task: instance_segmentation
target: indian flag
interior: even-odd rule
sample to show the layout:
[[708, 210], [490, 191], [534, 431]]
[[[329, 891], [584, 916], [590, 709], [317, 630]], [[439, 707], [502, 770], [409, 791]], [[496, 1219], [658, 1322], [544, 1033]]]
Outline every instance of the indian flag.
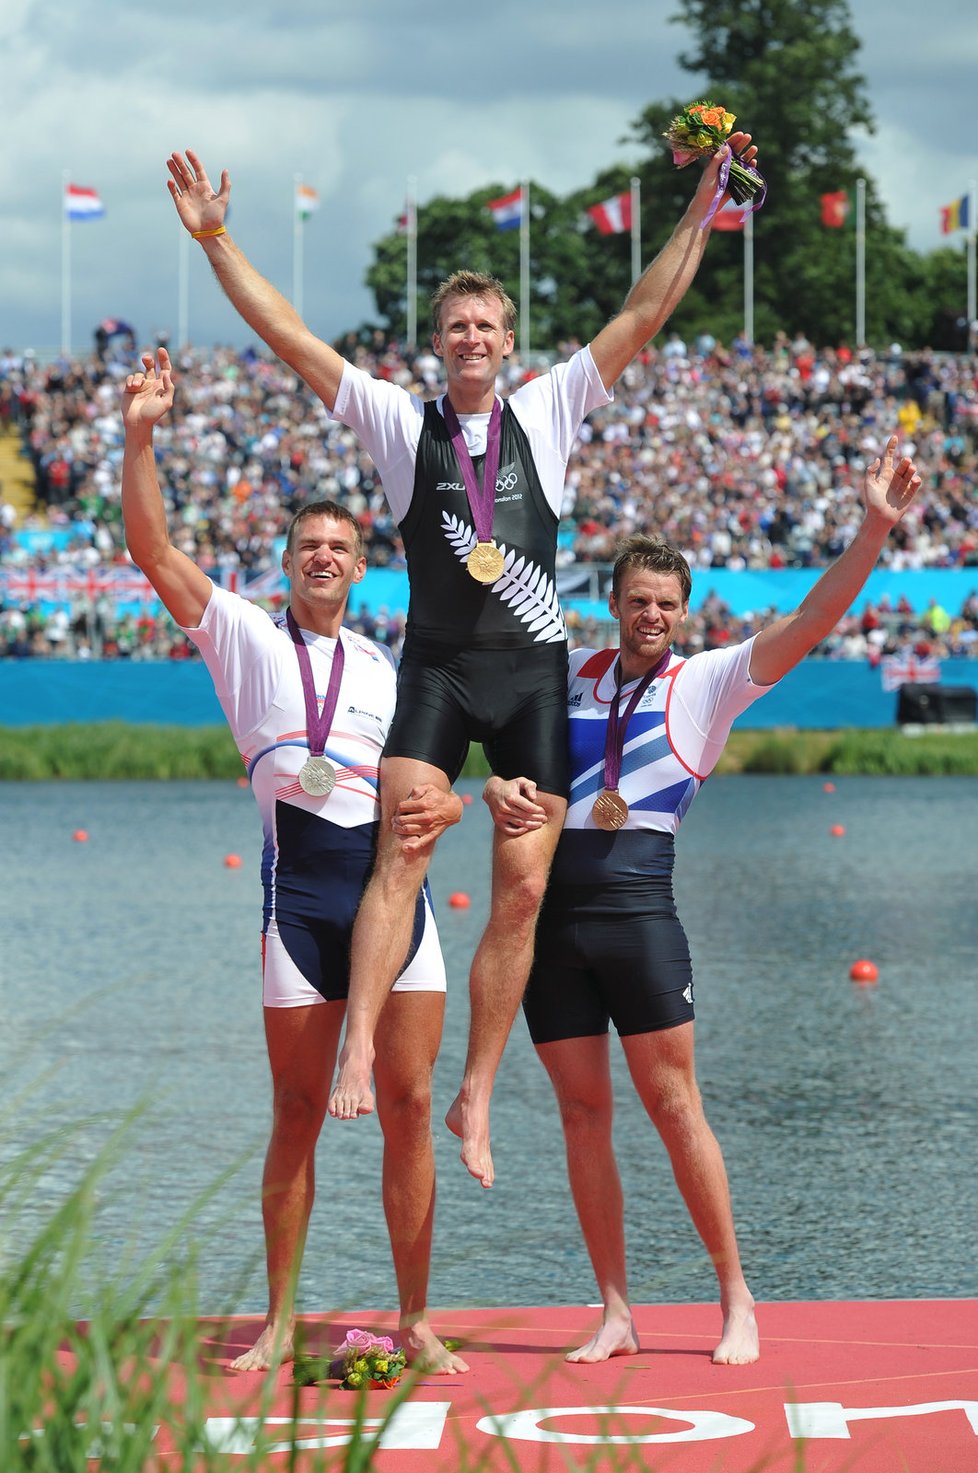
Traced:
[[93, 189], [66, 183], [64, 189], [64, 204], [65, 214], [68, 220], [86, 220], [99, 218], [105, 215], [105, 208], [97, 192]]
[[295, 194], [295, 207], [300, 219], [306, 219], [314, 212], [320, 208], [320, 201], [318, 193], [310, 187], [302, 184], [297, 184]]

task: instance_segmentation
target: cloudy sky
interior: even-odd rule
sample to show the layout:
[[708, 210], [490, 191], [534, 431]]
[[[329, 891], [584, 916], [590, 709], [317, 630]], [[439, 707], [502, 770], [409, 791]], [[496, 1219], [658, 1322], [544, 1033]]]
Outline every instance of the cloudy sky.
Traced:
[[[601, 168], [638, 157], [620, 141], [647, 102], [696, 91], [675, 59], [690, 37], [668, 18], [672, 0], [497, 0], [490, 6], [432, 0], [172, 0], [153, 6], [109, 0], [4, 0], [0, 9], [0, 84], [7, 144], [0, 154], [0, 344], [46, 352], [60, 346], [63, 303], [70, 302], [70, 346], [84, 352], [99, 319], [118, 316], [134, 326], [141, 343], [180, 324], [180, 230], [165, 188], [165, 158], [172, 149], [195, 148], [216, 180], [223, 165], [231, 170], [234, 236], [263, 272], [290, 296], [293, 284], [292, 203], [297, 175], [323, 202], [303, 236], [302, 308], [314, 329], [327, 338], [372, 317], [372, 301], [362, 282], [374, 241], [393, 226], [413, 175], [419, 200], [496, 185], [507, 191], [527, 176], [559, 194], [587, 184]], [[978, 8], [973, 0], [849, 0], [878, 132], [855, 142], [862, 160], [912, 247], [925, 252], [941, 244], [938, 209], [965, 192], [978, 174], [974, 100], [978, 63]], [[224, 301], [196, 247], [187, 267], [186, 319], [193, 342], [245, 345], [249, 335]], [[99, 192], [106, 217], [71, 228], [69, 290], [64, 292], [61, 201], [63, 178]]]

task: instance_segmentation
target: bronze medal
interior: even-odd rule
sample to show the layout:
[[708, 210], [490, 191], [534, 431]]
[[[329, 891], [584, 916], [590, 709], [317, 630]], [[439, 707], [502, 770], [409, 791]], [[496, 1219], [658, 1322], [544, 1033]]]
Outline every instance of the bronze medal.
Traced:
[[619, 830], [626, 822], [629, 812], [628, 805], [616, 790], [604, 789], [593, 802], [591, 813], [596, 826], [606, 831], [613, 832]]
[[467, 556], [467, 567], [470, 574], [476, 581], [487, 585], [496, 582], [504, 571], [505, 561], [502, 553], [494, 541], [478, 541]]
[[314, 797], [328, 797], [336, 784], [336, 772], [329, 760], [322, 756], [309, 755], [298, 775], [299, 784], [307, 795]]

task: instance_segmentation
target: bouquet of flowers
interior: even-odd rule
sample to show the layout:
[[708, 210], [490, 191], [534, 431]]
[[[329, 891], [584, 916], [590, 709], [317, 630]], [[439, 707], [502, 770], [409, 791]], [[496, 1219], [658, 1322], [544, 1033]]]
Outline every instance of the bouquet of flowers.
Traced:
[[402, 1348], [395, 1347], [390, 1336], [377, 1337], [363, 1330], [351, 1329], [329, 1359], [311, 1356], [296, 1356], [293, 1366], [293, 1380], [303, 1384], [309, 1384], [329, 1378], [338, 1378], [342, 1389], [391, 1387], [397, 1384], [406, 1367], [406, 1357]]
[[[726, 142], [736, 118], [719, 105], [709, 101], [700, 101], [686, 106], [672, 121], [664, 136], [673, 148], [673, 162], [678, 167], [683, 167], [696, 159], [713, 155]], [[766, 194], [766, 182], [757, 170], [732, 156], [721, 165], [719, 194], [727, 187], [738, 205], [750, 205], [752, 210], [760, 209]]]

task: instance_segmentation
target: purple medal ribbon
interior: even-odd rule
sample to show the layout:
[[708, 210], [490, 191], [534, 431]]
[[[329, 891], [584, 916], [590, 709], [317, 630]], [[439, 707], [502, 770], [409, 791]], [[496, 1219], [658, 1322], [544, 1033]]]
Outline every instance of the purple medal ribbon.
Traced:
[[[721, 162], [716, 190], [707, 213], [700, 225], [701, 231], [710, 225], [719, 207], [720, 201], [728, 183], [731, 163], [733, 156], [729, 151], [726, 158]], [[759, 178], [762, 186], [759, 195], [743, 206], [742, 222], [761, 208], [766, 198], [767, 184], [757, 170], [750, 165], [744, 163], [743, 167]]]
[[656, 666], [643, 676], [629, 699], [623, 717], [619, 712], [622, 683], [622, 674], [620, 656], [616, 666], [615, 679], [615, 694], [609, 712], [604, 761], [604, 786], [607, 791], [617, 792], [620, 779], [624, 745], [628, 724], [637, 706], [648, 687], [667, 665], [672, 651], [667, 649]]
[[319, 713], [309, 651], [290, 608], [287, 611], [287, 627], [296, 649], [302, 683], [310, 754], [315, 757], [322, 757], [335, 712], [345, 660], [345, 656], [341, 636], [337, 635], [328, 687], [321, 713]]
[[496, 488], [500, 454], [501, 428], [501, 404], [497, 397], [494, 402], [489, 421], [481, 489], [475, 470], [456, 412], [446, 394], [443, 403], [443, 414], [463, 480], [478, 542], [486, 543], [491, 541]]

